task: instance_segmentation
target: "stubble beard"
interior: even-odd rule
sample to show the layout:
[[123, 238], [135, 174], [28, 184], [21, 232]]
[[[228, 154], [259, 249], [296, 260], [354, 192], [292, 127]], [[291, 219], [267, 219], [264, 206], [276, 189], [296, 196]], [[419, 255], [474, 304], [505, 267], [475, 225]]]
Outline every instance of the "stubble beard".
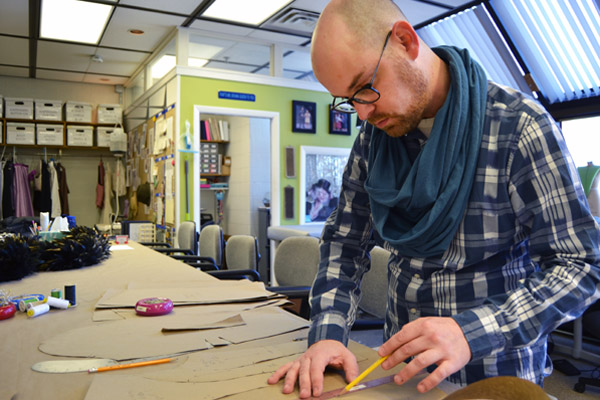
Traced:
[[423, 118], [424, 112], [428, 102], [426, 89], [427, 83], [423, 72], [409, 64], [406, 60], [400, 59], [400, 64], [397, 70], [397, 76], [402, 85], [407, 89], [409, 100], [408, 110], [400, 114], [379, 114], [369, 119], [369, 122], [374, 121], [380, 121], [388, 117], [390, 121], [385, 128], [385, 132], [392, 137], [400, 137], [416, 129], [418, 125]]

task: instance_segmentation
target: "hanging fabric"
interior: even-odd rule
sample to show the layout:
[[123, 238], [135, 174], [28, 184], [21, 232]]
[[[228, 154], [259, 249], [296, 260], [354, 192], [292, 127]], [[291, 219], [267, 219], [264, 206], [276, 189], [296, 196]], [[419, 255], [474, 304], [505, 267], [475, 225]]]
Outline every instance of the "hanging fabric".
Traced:
[[12, 193], [14, 208], [16, 217], [26, 217], [35, 215], [34, 214], [28, 180], [28, 165], [16, 163], [14, 164], [13, 185], [13, 193]]
[[3, 170], [3, 190], [2, 203], [3, 219], [15, 215], [14, 205], [12, 193], [13, 189], [14, 165], [12, 161], [10, 160], [5, 163]]
[[42, 188], [42, 176], [43, 162], [40, 158], [37, 169], [31, 172], [35, 174], [33, 180], [33, 186], [32, 190], [33, 194], [33, 206], [35, 215], [39, 215], [41, 210]]
[[60, 202], [62, 214], [66, 214], [69, 215], [69, 205], [68, 198], [69, 190], [67, 182], [66, 171], [64, 167], [61, 163], [57, 163], [56, 167], [58, 178], [59, 184], [59, 188], [58, 186], [59, 192]]
[[102, 210], [100, 221], [101, 224], [111, 224], [112, 206], [112, 199], [113, 193], [111, 189], [112, 187], [112, 171], [109, 163], [107, 163], [104, 168], [105, 173], [104, 176], [104, 206]]
[[104, 180], [105, 171], [104, 170], [104, 166], [102, 160], [101, 160], [98, 166], [98, 178], [96, 190], [96, 207], [102, 209], [104, 205], [104, 193], [105, 189]]
[[0, 218], [2, 218], [3, 214], [3, 195], [4, 181], [3, 183], [5, 161], [2, 158], [0, 161]]
[[50, 173], [51, 179], [51, 210], [50, 214], [51, 218], [55, 218], [61, 216], [61, 209], [59, 191], [59, 186], [58, 177], [54, 161], [50, 161], [49, 166]]
[[42, 165], [41, 172], [42, 176], [41, 189], [41, 193], [39, 211], [42, 212], [46, 212], [50, 213], [52, 208], [51, 191], [51, 176], [49, 166], [45, 161], [42, 161]]

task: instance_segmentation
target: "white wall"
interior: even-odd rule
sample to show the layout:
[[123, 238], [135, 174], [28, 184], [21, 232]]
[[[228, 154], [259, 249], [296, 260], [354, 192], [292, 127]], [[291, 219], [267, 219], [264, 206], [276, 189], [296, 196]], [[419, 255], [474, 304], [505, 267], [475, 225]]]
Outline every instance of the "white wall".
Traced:
[[250, 163], [250, 210], [251, 218], [250, 225], [251, 229], [249, 234], [258, 237], [259, 218], [258, 207], [264, 207], [263, 198], [270, 198], [270, 120], [266, 118], [250, 118], [250, 138], [251, 136], [250, 151], [251, 156]]
[[[0, 76], [0, 95], [4, 97], [17, 97], [48, 100], [73, 101], [88, 102], [94, 105], [101, 104], [118, 104], [120, 100], [120, 95], [114, 91], [114, 86], [60, 81]], [[107, 151], [103, 152], [64, 150], [61, 162], [66, 169], [70, 192], [69, 197], [70, 213], [75, 216], [78, 224], [92, 226], [99, 221], [99, 214], [95, 206], [95, 192], [97, 177], [97, 166], [102, 155], [105, 162], [111, 161], [112, 157]], [[43, 154], [43, 147], [37, 149], [17, 149], [17, 161], [26, 163], [33, 169], [40, 159], [39, 154]], [[48, 149], [47, 154], [56, 155], [58, 150]], [[7, 145], [6, 154], [12, 154], [12, 147]]]
[[250, 167], [252, 151], [251, 150], [250, 119], [245, 117], [229, 117], [230, 129], [230, 141], [227, 155], [231, 157], [231, 175], [229, 179], [229, 189], [226, 195], [225, 204], [225, 216], [224, 233], [229, 235], [240, 234], [251, 234], [250, 191]]

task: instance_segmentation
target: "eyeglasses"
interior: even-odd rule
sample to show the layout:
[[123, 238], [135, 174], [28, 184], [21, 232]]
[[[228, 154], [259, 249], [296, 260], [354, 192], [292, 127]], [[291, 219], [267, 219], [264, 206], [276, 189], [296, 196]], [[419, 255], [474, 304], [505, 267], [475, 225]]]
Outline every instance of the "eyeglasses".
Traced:
[[363, 104], [372, 104], [379, 100], [381, 94], [372, 86], [376, 75], [384, 52], [392, 32], [390, 31], [387, 35], [378, 61], [374, 73], [370, 82], [357, 90], [350, 98], [342, 97], [334, 97], [332, 108], [338, 111], [346, 113], [355, 113], [354, 103]]

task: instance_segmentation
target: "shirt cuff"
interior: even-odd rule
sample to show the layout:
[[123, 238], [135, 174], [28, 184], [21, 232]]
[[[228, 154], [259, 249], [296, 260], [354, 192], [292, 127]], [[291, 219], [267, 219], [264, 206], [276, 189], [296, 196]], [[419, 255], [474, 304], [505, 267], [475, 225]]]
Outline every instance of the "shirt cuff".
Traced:
[[461, 328], [470, 348], [472, 355], [471, 360], [479, 360], [483, 358], [494, 354], [504, 349], [506, 343], [500, 326], [494, 316], [493, 312], [488, 308], [485, 307], [463, 312], [452, 317], [458, 324]]
[[318, 341], [327, 339], [340, 341], [342, 343], [347, 346], [348, 342], [348, 336], [349, 330], [346, 323], [346, 317], [339, 313], [330, 312], [326, 313], [322, 313], [314, 318], [313, 319], [308, 335], [308, 347]]

